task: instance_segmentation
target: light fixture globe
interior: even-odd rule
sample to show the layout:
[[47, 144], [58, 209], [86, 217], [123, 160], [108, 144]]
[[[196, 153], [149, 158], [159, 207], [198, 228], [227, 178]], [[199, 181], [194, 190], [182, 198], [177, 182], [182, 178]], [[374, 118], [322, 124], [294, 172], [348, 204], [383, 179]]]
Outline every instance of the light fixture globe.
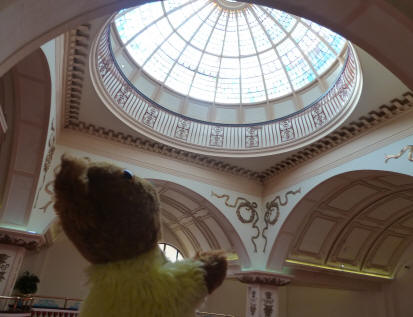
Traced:
[[108, 22], [95, 42], [91, 58], [92, 79], [105, 104], [112, 112], [137, 131], [162, 142], [172, 142], [175, 146], [203, 153], [222, 156], [240, 156], [263, 155], [284, 152], [307, 144], [321, 137], [336, 127], [348, 117], [358, 100], [361, 90], [362, 76], [355, 53], [350, 43], [337, 34], [308, 20], [274, 9], [258, 5], [226, 0], [170, 0], [150, 3], [121, 11]]

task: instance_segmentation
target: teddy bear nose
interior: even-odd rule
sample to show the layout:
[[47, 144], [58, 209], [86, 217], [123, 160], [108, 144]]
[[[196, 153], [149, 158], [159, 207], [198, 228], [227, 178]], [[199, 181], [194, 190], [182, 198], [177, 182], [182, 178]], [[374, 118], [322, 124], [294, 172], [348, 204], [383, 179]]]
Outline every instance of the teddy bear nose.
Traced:
[[132, 179], [133, 178], [133, 174], [128, 170], [125, 169], [123, 172], [123, 174], [124, 178], [128, 179]]

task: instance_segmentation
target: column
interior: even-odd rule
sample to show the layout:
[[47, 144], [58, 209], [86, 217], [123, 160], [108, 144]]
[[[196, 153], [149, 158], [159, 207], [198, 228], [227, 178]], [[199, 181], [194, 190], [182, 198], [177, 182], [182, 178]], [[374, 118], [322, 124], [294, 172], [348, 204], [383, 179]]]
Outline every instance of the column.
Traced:
[[26, 250], [35, 250], [41, 247], [44, 243], [44, 236], [37, 234], [32, 234], [27, 232], [8, 229], [0, 228], [0, 295], [9, 296], [12, 292], [21, 267]]
[[279, 304], [278, 287], [286, 285], [291, 281], [291, 276], [276, 274], [260, 271], [249, 271], [235, 274], [239, 281], [248, 284], [247, 295], [246, 317], [279, 317]]

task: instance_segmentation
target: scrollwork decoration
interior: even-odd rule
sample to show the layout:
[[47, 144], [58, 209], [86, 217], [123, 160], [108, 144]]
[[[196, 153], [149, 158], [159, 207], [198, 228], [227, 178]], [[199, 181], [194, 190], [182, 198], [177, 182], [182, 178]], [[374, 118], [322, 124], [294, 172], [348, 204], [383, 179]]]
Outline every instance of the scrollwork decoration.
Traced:
[[286, 206], [288, 203], [288, 196], [291, 195], [295, 195], [302, 192], [300, 187], [298, 190], [294, 191], [288, 191], [284, 196], [284, 200], [283, 202], [279, 194], [278, 196], [277, 196], [272, 200], [266, 203], [266, 207], [264, 215], [264, 220], [265, 226], [263, 230], [262, 231], [262, 236], [265, 242], [264, 241], [264, 245], [263, 252], [267, 251], [266, 250], [267, 242], [267, 237], [265, 233], [268, 230], [269, 226], [272, 226], [276, 224], [279, 218], [280, 214], [280, 207], [282, 206]]
[[10, 259], [10, 256], [6, 254], [0, 254], [0, 281], [1, 281], [5, 279], [5, 275], [7, 271], [8, 267], [9, 269], [10, 264], [6, 262], [9, 257]]
[[413, 145], [405, 145], [398, 154], [388, 155], [385, 156], [385, 163], [387, 163], [389, 159], [396, 159], [400, 158], [407, 150], [409, 152], [408, 156], [408, 160], [411, 161], [413, 161]]
[[55, 142], [56, 144], [56, 134], [55, 123], [54, 119], [52, 120], [50, 131], [51, 131], [50, 136], [48, 142], [48, 150], [43, 167], [43, 177], [41, 185], [37, 193], [36, 198], [34, 205], [34, 207], [36, 207], [38, 202], [40, 192], [44, 185], [48, 170], [50, 169], [53, 159], [54, 154], [56, 149]]
[[[251, 241], [254, 247], [254, 252], [257, 252], [257, 246], [255, 241], [260, 235], [260, 230], [256, 223], [259, 221], [259, 215], [257, 211], [258, 206], [256, 202], [251, 202], [245, 198], [241, 197], [237, 197], [233, 204], [230, 203], [230, 196], [226, 194], [220, 195], [212, 192], [212, 196], [214, 196], [220, 199], [225, 197], [225, 205], [230, 208], [236, 208], [236, 214], [239, 221], [244, 224], [252, 224], [252, 228], [257, 231], [256, 235], [251, 237]], [[246, 211], [249, 216], [245, 218], [241, 211]]]
[[[52, 197], [51, 198], [48, 202], [41, 207], [39, 207], [39, 211], [40, 210], [44, 213], [46, 213], [49, 206], [51, 206], [54, 201], [53, 200], [54, 191], [53, 187], [54, 181], [53, 179], [52, 181], [48, 182], [44, 188], [46, 194], [47, 194]], [[56, 166], [53, 171], [53, 172], [55, 176], [60, 168], [60, 164]]]

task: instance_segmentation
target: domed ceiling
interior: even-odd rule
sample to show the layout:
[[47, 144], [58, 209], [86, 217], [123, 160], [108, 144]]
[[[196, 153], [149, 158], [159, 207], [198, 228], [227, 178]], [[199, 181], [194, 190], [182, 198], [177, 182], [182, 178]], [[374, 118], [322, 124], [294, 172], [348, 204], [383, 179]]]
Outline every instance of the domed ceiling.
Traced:
[[329, 30], [307, 20], [273, 9], [253, 4], [222, 0], [199, 0], [195, 1], [177, 0], [150, 3], [131, 10], [121, 11], [115, 19], [116, 28], [123, 45], [138, 66], [153, 78], [169, 88], [183, 95], [209, 102], [219, 103], [246, 104], [269, 101], [292, 93], [315, 81], [329, 69], [339, 56], [346, 43], [345, 39]]
[[109, 110], [130, 127], [152, 139], [196, 152], [220, 156], [261, 156], [289, 151], [306, 145], [325, 135], [343, 122], [351, 113], [358, 101], [361, 92], [362, 74], [356, 54], [351, 44], [339, 35], [308, 20], [275, 9], [248, 3], [223, 0], [168, 0], [154, 2], [121, 11], [108, 21], [95, 41], [91, 56], [91, 68], [92, 80], [98, 93]]

